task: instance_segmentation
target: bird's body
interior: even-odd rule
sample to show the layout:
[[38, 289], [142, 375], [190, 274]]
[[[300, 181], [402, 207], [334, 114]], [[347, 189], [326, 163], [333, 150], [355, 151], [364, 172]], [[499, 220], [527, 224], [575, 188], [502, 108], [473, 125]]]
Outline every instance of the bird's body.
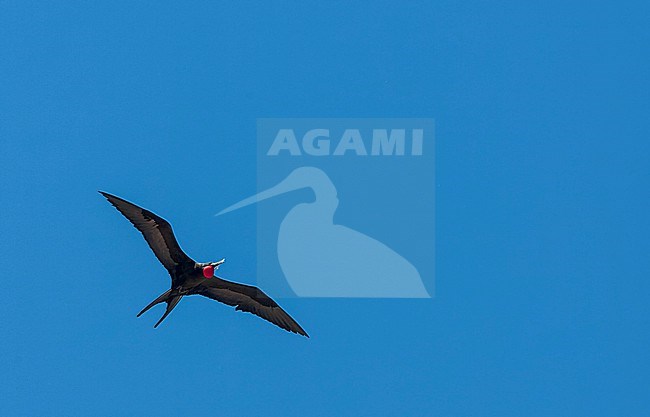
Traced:
[[176, 240], [171, 227], [167, 221], [148, 210], [108, 193], [99, 192], [139, 230], [160, 262], [167, 270], [171, 278], [171, 288], [153, 301], [139, 313], [138, 317], [155, 305], [163, 302], [167, 303], [166, 311], [154, 327], [158, 326], [169, 314], [185, 295], [201, 295], [232, 306], [239, 310], [252, 313], [286, 330], [309, 337], [307, 333], [276, 303], [257, 287], [231, 282], [212, 275], [225, 260], [206, 263], [197, 263], [183, 252]]

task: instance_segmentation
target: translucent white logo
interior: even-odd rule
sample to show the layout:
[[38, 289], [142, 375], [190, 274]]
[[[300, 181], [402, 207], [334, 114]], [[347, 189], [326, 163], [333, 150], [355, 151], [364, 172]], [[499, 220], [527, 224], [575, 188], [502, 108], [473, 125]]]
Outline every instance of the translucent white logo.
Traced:
[[222, 210], [218, 215], [238, 216], [238, 210], [255, 203], [257, 213], [257, 282], [277, 297], [328, 297], [427, 298], [433, 294], [435, 264], [434, 229], [434, 135], [432, 119], [259, 119], [257, 150], [258, 192]]
[[402, 256], [383, 243], [347, 226], [334, 223], [333, 218], [339, 203], [335, 186], [325, 172], [315, 167], [301, 167], [294, 170], [278, 184], [251, 197], [245, 199], [221, 211], [220, 215], [275, 196], [302, 188], [312, 188], [316, 199], [310, 203], [300, 203], [291, 208], [281, 222], [277, 240], [277, 254], [279, 263], [289, 285], [298, 297], [430, 297], [416, 268]]

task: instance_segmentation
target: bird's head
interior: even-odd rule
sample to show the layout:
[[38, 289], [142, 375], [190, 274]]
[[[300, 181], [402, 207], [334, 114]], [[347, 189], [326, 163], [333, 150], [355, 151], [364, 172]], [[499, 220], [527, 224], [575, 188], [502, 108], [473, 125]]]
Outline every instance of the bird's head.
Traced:
[[214, 272], [219, 266], [225, 262], [225, 258], [219, 261], [203, 264], [201, 265], [202, 269], [203, 276], [207, 279], [214, 277]]

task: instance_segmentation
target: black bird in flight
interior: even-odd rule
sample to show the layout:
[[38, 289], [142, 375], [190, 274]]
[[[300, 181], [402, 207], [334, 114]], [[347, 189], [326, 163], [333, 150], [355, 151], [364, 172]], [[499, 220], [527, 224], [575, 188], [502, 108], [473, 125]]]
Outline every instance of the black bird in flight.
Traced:
[[250, 312], [288, 331], [309, 337], [297, 322], [293, 319], [275, 302], [258, 288], [225, 280], [214, 276], [214, 271], [226, 260], [206, 263], [197, 263], [184, 253], [177, 242], [170, 225], [166, 220], [147, 210], [116, 196], [100, 191], [102, 195], [140, 231], [157, 258], [171, 275], [171, 288], [146, 306], [137, 316], [139, 317], [153, 306], [163, 302], [167, 303], [166, 311], [154, 327], [158, 326], [170, 313], [184, 296], [198, 294], [231, 306], [235, 306], [238, 311]]

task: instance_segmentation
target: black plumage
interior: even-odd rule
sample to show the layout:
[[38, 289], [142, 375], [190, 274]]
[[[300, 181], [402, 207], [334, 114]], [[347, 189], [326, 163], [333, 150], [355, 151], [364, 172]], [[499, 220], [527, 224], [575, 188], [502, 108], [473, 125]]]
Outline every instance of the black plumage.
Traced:
[[184, 296], [198, 294], [234, 307], [238, 310], [254, 314], [288, 331], [309, 337], [299, 324], [284, 311], [280, 306], [257, 287], [231, 282], [218, 277], [206, 278], [203, 273], [204, 268], [218, 268], [224, 260], [208, 263], [197, 263], [183, 252], [174, 235], [170, 223], [152, 212], [111, 194], [99, 191], [102, 195], [140, 231], [157, 258], [166, 269], [171, 277], [171, 288], [153, 301], [139, 313], [138, 317], [155, 305], [163, 302], [167, 303], [166, 311], [154, 327], [158, 326], [169, 314]]

